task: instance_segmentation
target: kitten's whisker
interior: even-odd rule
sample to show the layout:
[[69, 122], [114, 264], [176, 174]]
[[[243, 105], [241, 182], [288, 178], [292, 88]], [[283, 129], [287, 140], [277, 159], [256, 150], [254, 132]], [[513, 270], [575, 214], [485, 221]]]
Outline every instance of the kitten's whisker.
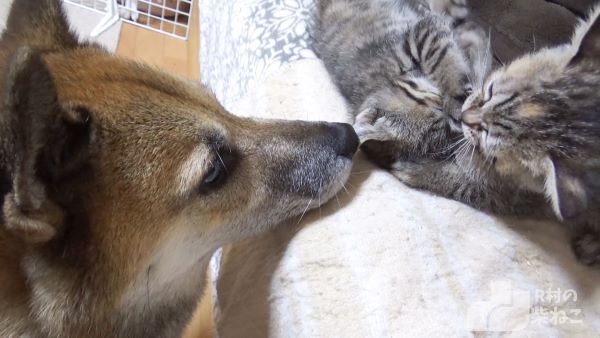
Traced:
[[473, 83], [473, 80], [470, 73], [467, 73], [466, 75], [469, 83]]
[[468, 142], [469, 141], [465, 142], [457, 149], [455, 153], [455, 157], [461, 156], [462, 157], [464, 151], [468, 148], [470, 143]]
[[471, 153], [469, 162], [472, 167], [473, 165], [473, 159], [475, 152], [475, 147], [472, 147], [471, 149]]
[[[466, 158], [469, 151], [470, 150], [474, 150], [474, 146], [469, 142], [467, 142], [460, 150], [456, 156], [455, 158], [456, 158], [457, 163], [461, 163], [464, 161], [462, 160], [467, 161], [467, 158]], [[464, 164], [470, 165], [470, 162], [466, 163]]]
[[490, 156], [486, 155], [486, 161], [489, 160], [489, 164], [487, 168], [486, 167], [486, 171], [488, 171], [492, 169], [494, 165], [494, 158]]
[[465, 147], [468, 147], [469, 142], [465, 139], [464, 138], [460, 140], [457, 143], [458, 148], [454, 149], [449, 156], [440, 162], [441, 163], [446, 163], [452, 161], [456, 161], [458, 157]]
[[461, 146], [461, 144], [467, 140], [463, 138], [445, 147], [443, 147], [436, 152], [429, 152], [426, 154], [431, 155], [437, 155], [442, 154], [447, 152], [451, 152], [455, 149], [454, 148]]
[[460, 138], [454, 142], [449, 146], [446, 148], [448, 149], [452, 148], [465, 142], [467, 140], [463, 137], [461, 138]]

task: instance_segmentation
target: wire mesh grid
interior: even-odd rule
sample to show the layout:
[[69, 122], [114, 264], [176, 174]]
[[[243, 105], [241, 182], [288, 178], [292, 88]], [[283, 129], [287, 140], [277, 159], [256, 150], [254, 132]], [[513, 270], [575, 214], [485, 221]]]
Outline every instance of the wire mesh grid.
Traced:
[[[154, 31], [166, 34], [181, 39], [188, 39], [193, 7], [193, 0], [118, 0], [117, 4], [120, 17], [127, 22]], [[111, 0], [62, 0], [68, 3], [105, 13]]]
[[189, 27], [191, 22], [192, 0], [137, 0], [137, 7], [132, 10], [127, 8], [126, 4], [119, 4], [122, 10], [130, 11], [131, 14], [130, 19], [133, 24], [149, 29], [171, 35], [183, 39], [187, 39], [189, 31]]

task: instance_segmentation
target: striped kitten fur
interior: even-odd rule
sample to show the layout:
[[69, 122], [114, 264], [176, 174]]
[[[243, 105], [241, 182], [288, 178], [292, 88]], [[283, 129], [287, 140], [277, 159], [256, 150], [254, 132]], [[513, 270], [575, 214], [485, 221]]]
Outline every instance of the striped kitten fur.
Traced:
[[556, 215], [573, 230], [574, 236], [572, 244], [576, 255], [583, 263], [600, 267], [600, 2], [585, 21], [578, 26], [571, 43], [524, 56], [489, 75], [482, 87], [471, 95], [465, 103], [463, 116], [464, 134], [482, 157], [494, 160], [496, 169], [501, 166], [510, 169], [502, 174], [509, 177], [518, 177], [513, 168], [525, 168], [527, 175], [521, 177], [522, 181], [537, 183], [533, 190], [547, 196]]
[[550, 205], [556, 216], [573, 231], [572, 245], [577, 257], [586, 265], [600, 267], [600, 2], [586, 20], [578, 25], [571, 43], [525, 55], [511, 63], [492, 72], [485, 80], [467, 99], [462, 108], [462, 116], [464, 139], [468, 142], [448, 161], [395, 161], [391, 166], [394, 174], [409, 185], [462, 201], [479, 208], [502, 212], [514, 213], [520, 204], [523, 212], [531, 214]]
[[600, 24], [600, 3], [577, 28], [571, 43], [528, 54], [488, 75], [489, 59], [487, 42], [479, 30], [466, 22], [467, 10], [464, 3], [453, 0], [431, 0], [427, 3], [416, 0], [326, 0], [321, 2], [315, 24], [315, 49], [357, 117], [355, 126], [361, 137], [362, 148], [372, 160], [386, 168], [407, 185], [460, 201], [485, 211], [513, 215], [555, 215], [573, 231], [572, 245], [576, 255], [585, 265], [600, 266]]
[[322, 0], [318, 8], [313, 32], [315, 52], [319, 55], [356, 117], [355, 129], [364, 142], [363, 147], [379, 162], [397, 158], [407, 160], [428, 154], [434, 157], [441, 157], [452, 140], [460, 136], [460, 108], [469, 93], [475, 74], [485, 73], [480, 69], [489, 65], [483, 52], [488, 43], [485, 33], [464, 20], [468, 13], [464, 0], [432, 0], [428, 2], [415, 0]]
[[520, 186], [519, 181], [506, 179], [489, 168], [490, 164], [477, 154], [464, 137], [460, 121], [461, 107], [472, 87], [481, 87], [491, 63], [487, 36], [465, 19], [468, 14], [466, 3], [452, 0], [432, 0], [425, 2], [414, 0], [321, 0], [315, 20], [314, 47], [356, 116], [355, 128], [361, 139], [361, 149], [380, 166], [390, 169], [401, 180], [411, 186], [431, 191], [466, 203], [484, 210], [505, 214], [527, 214], [544, 202], [542, 197]]

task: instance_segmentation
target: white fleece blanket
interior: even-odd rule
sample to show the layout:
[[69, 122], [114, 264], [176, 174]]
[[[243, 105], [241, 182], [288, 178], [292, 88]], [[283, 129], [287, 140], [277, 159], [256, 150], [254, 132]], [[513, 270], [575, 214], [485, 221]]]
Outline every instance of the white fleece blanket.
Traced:
[[[600, 273], [579, 265], [570, 251], [567, 235], [560, 226], [548, 222], [502, 219], [482, 213], [459, 203], [408, 188], [384, 171], [377, 169], [359, 154], [347, 188], [320, 210], [309, 212], [299, 224], [297, 217], [270, 234], [244, 242], [226, 250], [221, 265], [217, 287], [219, 314], [217, 324], [219, 337], [389, 337], [420, 336], [599, 337], [600, 331]], [[351, 121], [343, 102], [318, 59], [293, 61], [234, 105], [233, 112], [248, 116], [337, 121]]]

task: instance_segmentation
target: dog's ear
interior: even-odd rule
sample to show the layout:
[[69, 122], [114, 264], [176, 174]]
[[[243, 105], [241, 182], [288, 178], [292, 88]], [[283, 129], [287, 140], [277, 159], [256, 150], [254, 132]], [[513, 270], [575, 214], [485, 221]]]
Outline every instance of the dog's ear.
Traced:
[[547, 194], [551, 200], [554, 211], [561, 219], [566, 221], [578, 219], [587, 209], [589, 198], [585, 174], [573, 169], [564, 159], [555, 158], [551, 158], [551, 167], [546, 182], [546, 188]]
[[5, 226], [15, 234], [32, 243], [45, 242], [53, 238], [64, 222], [64, 210], [57, 189], [65, 185], [78, 172], [87, 167], [88, 151], [91, 138], [91, 124], [89, 114], [83, 109], [65, 109], [59, 104], [57, 92], [50, 73], [40, 54], [26, 46], [17, 51], [11, 61], [4, 94], [4, 114], [8, 114], [13, 143], [12, 190], [5, 198], [3, 208]]
[[74, 48], [79, 45], [78, 39], [75, 33], [71, 31], [64, 11], [60, 0], [14, 0], [6, 24], [6, 29], [2, 37], [9, 43], [12, 41], [18, 45], [28, 45], [46, 49], [65, 49]]
[[571, 64], [577, 64], [583, 61], [600, 62], [600, 15], [593, 23], [584, 37], [579, 48], [577, 53], [573, 59], [572, 58]]

